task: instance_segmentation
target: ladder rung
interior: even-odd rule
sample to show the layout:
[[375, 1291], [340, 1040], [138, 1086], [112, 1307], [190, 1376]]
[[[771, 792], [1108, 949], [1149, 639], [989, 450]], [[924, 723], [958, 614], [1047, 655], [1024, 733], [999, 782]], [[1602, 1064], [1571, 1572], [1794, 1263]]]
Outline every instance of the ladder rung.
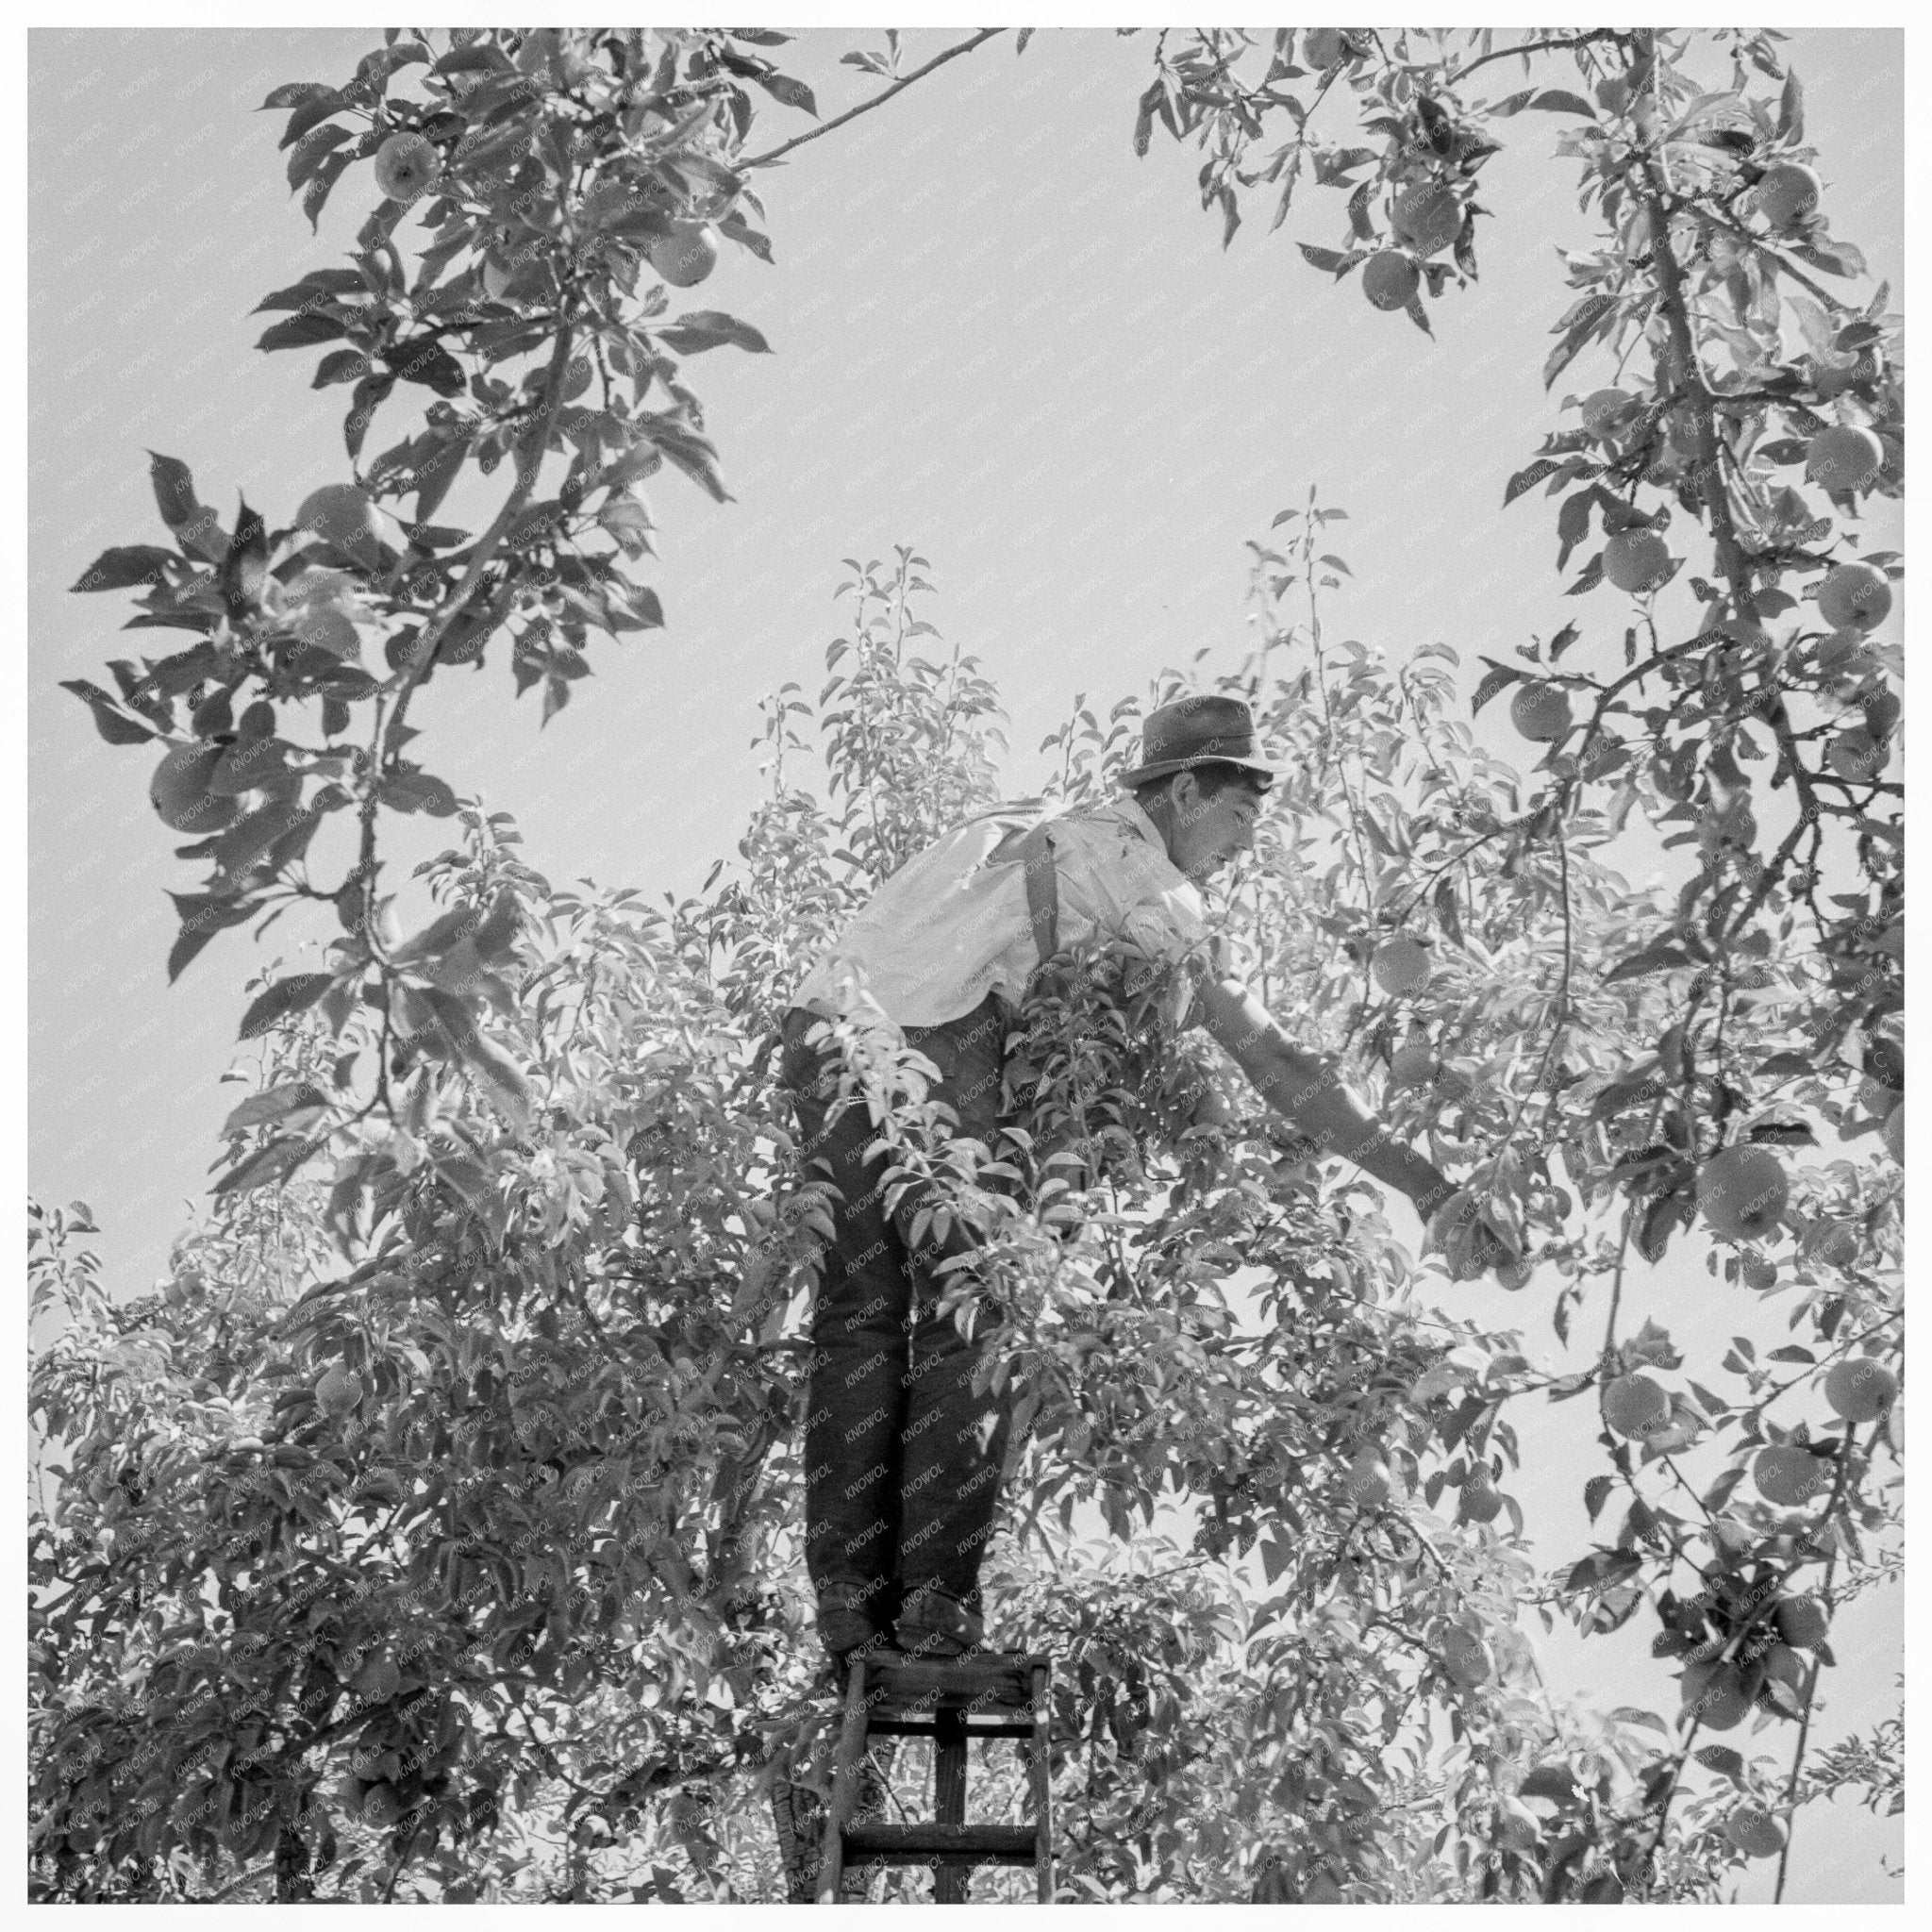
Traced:
[[877, 1696], [876, 1707], [892, 1708], [911, 1702], [924, 1707], [1030, 1710], [1033, 1666], [1047, 1660], [1018, 1653], [980, 1654], [947, 1659], [919, 1657], [885, 1653], [867, 1660], [867, 1689]]
[[[872, 1718], [867, 1727], [872, 1736], [934, 1737], [937, 1726], [930, 1721], [924, 1722], [895, 1718]], [[1035, 1726], [1030, 1724], [972, 1724], [965, 1734], [971, 1740], [1005, 1737], [1029, 1739], [1035, 1737]]]
[[927, 1862], [933, 1856], [952, 1855], [947, 1862], [1034, 1864], [1039, 1836], [1035, 1825], [943, 1824], [923, 1822], [896, 1825], [853, 1824], [844, 1828], [843, 1843], [847, 1860], [878, 1859], [891, 1863]]

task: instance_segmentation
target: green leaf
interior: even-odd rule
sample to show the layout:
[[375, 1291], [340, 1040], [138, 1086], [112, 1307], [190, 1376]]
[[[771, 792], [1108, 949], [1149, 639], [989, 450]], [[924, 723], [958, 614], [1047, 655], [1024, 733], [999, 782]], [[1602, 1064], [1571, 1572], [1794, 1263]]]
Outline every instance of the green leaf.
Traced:
[[1563, 467], [1559, 460], [1542, 457], [1511, 476], [1506, 488], [1504, 504], [1506, 508], [1519, 496]]
[[1634, 1707], [1621, 1706], [1612, 1709], [1608, 1715], [1614, 1721], [1651, 1729], [1668, 1736], [1670, 1726], [1656, 1713]]
[[1692, 964], [1689, 955], [1678, 948], [1659, 943], [1645, 947], [1624, 958], [1604, 979], [1605, 986], [1656, 973]]
[[297, 82], [279, 85], [267, 95], [259, 111], [286, 109], [314, 98], [333, 95], [337, 91], [326, 84], [318, 82]]
[[1599, 1474], [1588, 1480], [1584, 1489], [1583, 1497], [1590, 1520], [1593, 1523], [1614, 1488], [1614, 1480], [1611, 1476]]
[[279, 1137], [273, 1140], [222, 1177], [211, 1191], [217, 1196], [248, 1191], [279, 1182], [301, 1162], [308, 1149], [308, 1142], [298, 1137]]
[[451, 788], [441, 778], [414, 768], [404, 768], [386, 776], [379, 785], [377, 796], [381, 803], [402, 812], [423, 811], [431, 816], [445, 817], [455, 814], [458, 803]]
[[355, 131], [337, 123], [313, 129], [299, 141], [291, 154], [286, 172], [289, 188], [292, 192], [302, 187], [316, 172], [327, 155], [343, 142], [352, 138]]
[[270, 326], [258, 341], [257, 347], [265, 351], [311, 346], [341, 338], [348, 333], [348, 320], [339, 314], [323, 312], [311, 309], [290, 317]]
[[112, 744], [132, 744], [152, 741], [158, 734], [116, 705], [108, 693], [84, 680], [62, 680], [61, 688], [71, 691], [90, 706], [96, 726], [104, 740]]
[[1472, 716], [1478, 714], [1485, 705], [1502, 690], [1524, 677], [1525, 673], [1512, 667], [1496, 664], [1491, 660], [1484, 658], [1491, 667], [1478, 684], [1472, 699]]
[[1319, 270], [1340, 276], [1346, 274], [1358, 258], [1354, 254], [1346, 255], [1300, 242], [1297, 246], [1309, 264]]
[[249, 1096], [229, 1113], [220, 1131], [225, 1137], [258, 1126], [272, 1124], [297, 1112], [325, 1108], [329, 1102], [320, 1089], [306, 1081], [279, 1086]]
[[801, 109], [816, 118], [818, 112], [811, 90], [804, 83], [779, 74], [774, 73], [752, 75], [774, 99], [784, 105]]
[[214, 894], [171, 894], [181, 926], [167, 961], [168, 976], [171, 984], [219, 930], [246, 922], [260, 908], [258, 901]]
[[765, 338], [758, 330], [719, 310], [698, 310], [681, 316], [675, 325], [658, 329], [658, 339], [679, 354], [691, 354], [724, 345], [735, 345], [754, 353], [772, 353]]
[[83, 593], [131, 588], [138, 585], [159, 585], [165, 583], [167, 566], [179, 562], [176, 554], [159, 546], [140, 544], [113, 547], [104, 551], [71, 588], [72, 591]]
[[1597, 117], [1594, 105], [1580, 96], [1563, 90], [1547, 90], [1522, 105], [1528, 109], [1581, 114], [1593, 120]]
[[1698, 1762], [1706, 1768], [1736, 1780], [1741, 1779], [1745, 1771], [1745, 1760], [1734, 1748], [1719, 1744], [1711, 1744], [1697, 1749], [1694, 1755]]
[[275, 982], [253, 1001], [242, 1017], [239, 1037], [242, 1041], [263, 1035], [282, 1018], [309, 1008], [333, 983], [333, 975], [326, 974], [302, 974]]

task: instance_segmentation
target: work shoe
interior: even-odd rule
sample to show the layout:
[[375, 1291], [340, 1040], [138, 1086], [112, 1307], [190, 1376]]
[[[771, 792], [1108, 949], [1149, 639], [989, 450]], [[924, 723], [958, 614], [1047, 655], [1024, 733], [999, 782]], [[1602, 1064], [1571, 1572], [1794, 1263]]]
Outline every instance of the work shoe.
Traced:
[[816, 1627], [823, 1645], [833, 1657], [841, 1657], [870, 1645], [876, 1645], [886, 1641], [869, 1607], [879, 1592], [857, 1584], [831, 1582], [822, 1587], [817, 1594]]
[[942, 1591], [929, 1587], [908, 1599], [894, 1628], [894, 1640], [899, 1649], [909, 1655], [930, 1657], [955, 1657], [984, 1649], [984, 1622], [977, 1613]]

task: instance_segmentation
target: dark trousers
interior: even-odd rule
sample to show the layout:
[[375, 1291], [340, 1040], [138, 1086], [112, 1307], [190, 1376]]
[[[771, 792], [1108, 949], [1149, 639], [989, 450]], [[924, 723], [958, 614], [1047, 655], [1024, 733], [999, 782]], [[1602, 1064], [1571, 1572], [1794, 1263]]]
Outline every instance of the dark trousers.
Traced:
[[[938, 1306], [942, 1282], [931, 1270], [963, 1244], [959, 1236], [916, 1248], [909, 1238], [915, 1213], [934, 1200], [908, 1195], [888, 1214], [880, 1177], [891, 1159], [883, 1149], [868, 1163], [863, 1149], [878, 1135], [862, 1096], [828, 1124], [827, 1109], [839, 1091], [837, 1060], [804, 1041], [817, 1016], [793, 1008], [785, 1019], [780, 1076], [794, 1097], [808, 1167], [828, 1174], [842, 1197], [834, 1209], [835, 1235], [822, 1266], [813, 1322], [806, 1433], [808, 1571], [817, 1591], [836, 1582], [858, 1590], [877, 1629], [889, 1630], [908, 1598], [934, 1587], [976, 1611], [980, 1561], [993, 1522], [1008, 1429], [1005, 1396], [974, 1391], [974, 1373], [985, 1357], [993, 1310], [982, 1304], [970, 1340]], [[928, 1092], [957, 1115], [958, 1132], [998, 1153], [1002, 1062], [1008, 1010], [991, 997], [972, 1013], [936, 1027], [905, 1027], [906, 1041], [938, 1066], [941, 1078]]]

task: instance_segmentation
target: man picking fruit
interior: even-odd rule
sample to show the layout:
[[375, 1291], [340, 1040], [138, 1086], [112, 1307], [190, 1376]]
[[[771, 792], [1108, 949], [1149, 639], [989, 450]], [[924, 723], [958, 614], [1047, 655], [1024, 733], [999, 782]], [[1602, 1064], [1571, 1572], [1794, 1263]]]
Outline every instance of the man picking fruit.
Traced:
[[851, 1058], [864, 1040], [904, 1042], [938, 1070], [926, 1097], [949, 1110], [956, 1134], [996, 1153], [1013, 1099], [1006, 1051], [1027, 984], [1043, 961], [1092, 941], [1122, 941], [1141, 957], [1176, 965], [1177, 1024], [1203, 1024], [1264, 1098], [1324, 1153], [1338, 1154], [1412, 1200], [1460, 1278], [1516, 1259], [1509, 1239], [1423, 1156], [1391, 1140], [1323, 1061], [1295, 1044], [1244, 985], [1216, 970], [1199, 887], [1249, 847], [1273, 770], [1258, 758], [1249, 707], [1224, 695], [1196, 695], [1161, 707], [1145, 720], [1139, 764], [1122, 775], [1122, 796], [1024, 827], [990, 813], [949, 833], [893, 874], [800, 982], [783, 1027], [782, 1079], [793, 1096], [808, 1155], [840, 1192], [818, 1285], [806, 1434], [808, 1559], [822, 1641], [836, 1658], [890, 1644], [926, 1655], [960, 1655], [983, 1642], [977, 1572], [995, 1514], [1008, 1424], [1003, 1397], [974, 1387], [989, 1341], [968, 1336], [941, 1302], [941, 1262], [973, 1249], [975, 1238], [931, 1184], [888, 1199], [885, 1152]]

